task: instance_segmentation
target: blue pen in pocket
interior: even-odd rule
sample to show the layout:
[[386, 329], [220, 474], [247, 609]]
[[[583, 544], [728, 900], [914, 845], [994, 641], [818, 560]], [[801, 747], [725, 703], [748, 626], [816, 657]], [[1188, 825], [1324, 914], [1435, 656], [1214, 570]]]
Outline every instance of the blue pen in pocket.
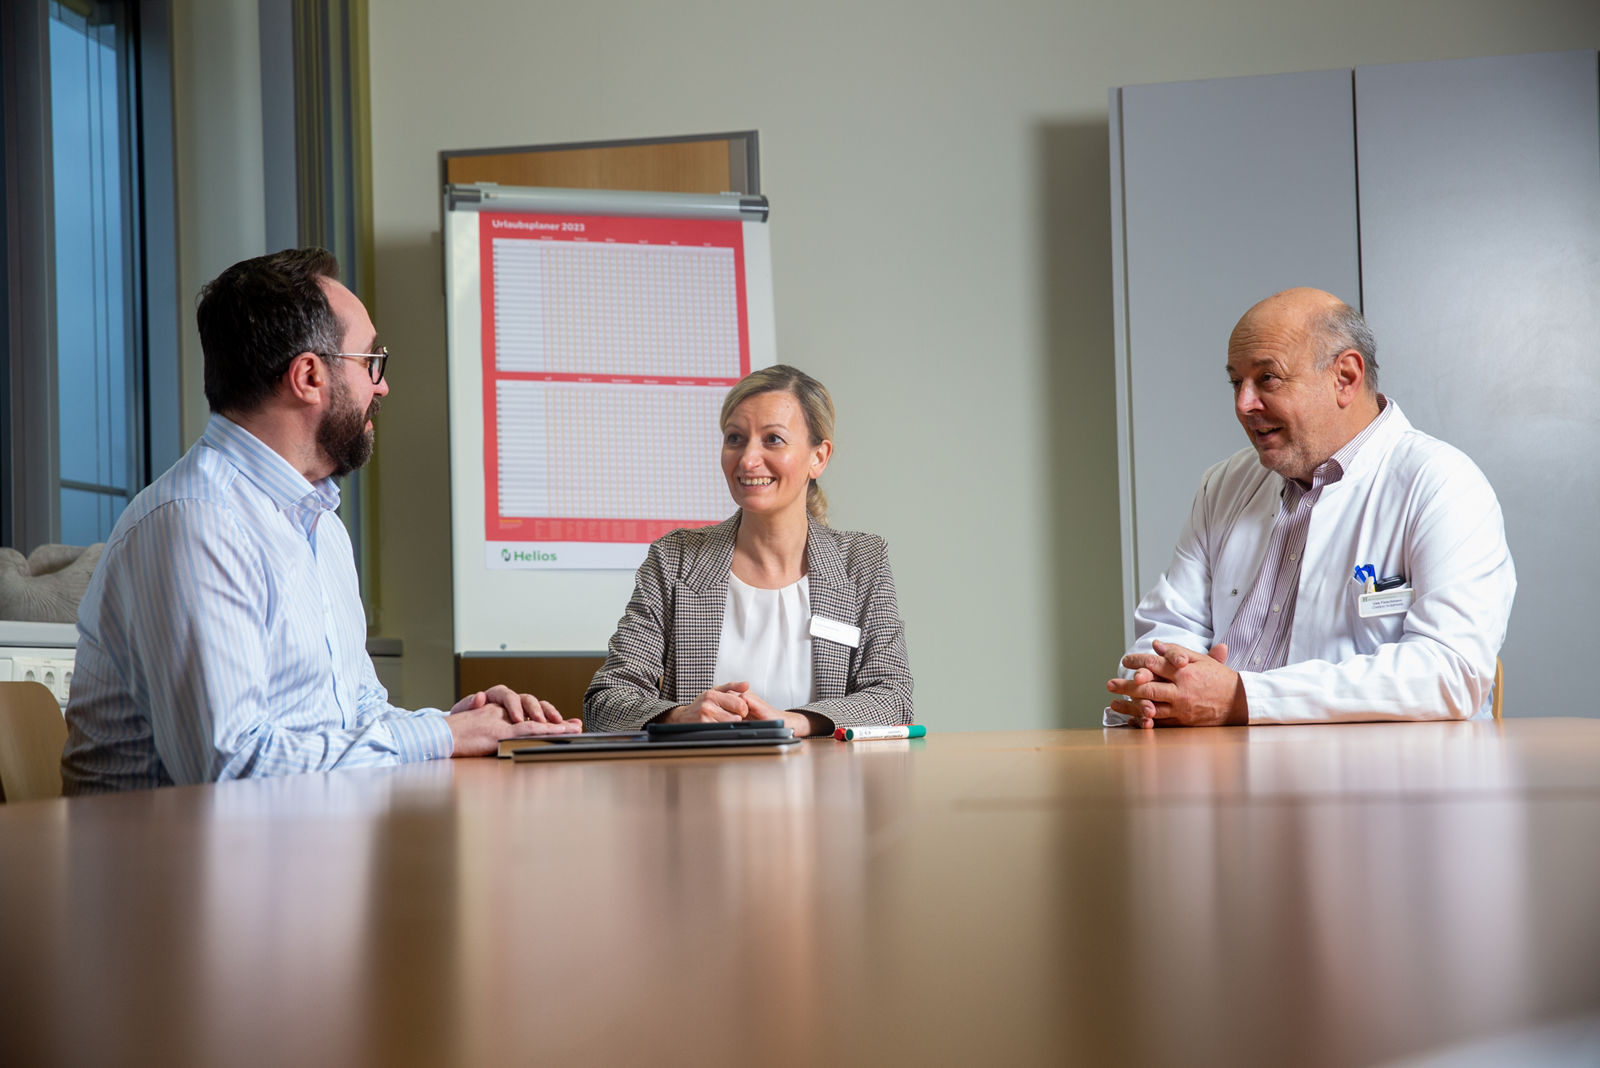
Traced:
[[1376, 581], [1376, 570], [1373, 564], [1362, 564], [1355, 567], [1353, 577], [1356, 582], [1362, 585], [1365, 592], [1370, 593], [1374, 592]]

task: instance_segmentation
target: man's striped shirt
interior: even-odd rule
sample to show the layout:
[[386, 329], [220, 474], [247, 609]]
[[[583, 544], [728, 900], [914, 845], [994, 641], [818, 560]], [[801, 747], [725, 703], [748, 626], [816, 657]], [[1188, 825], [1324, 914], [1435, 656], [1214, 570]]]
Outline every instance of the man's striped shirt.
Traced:
[[340, 493], [331, 478], [311, 484], [286, 459], [234, 422], [214, 414], [200, 439], [181, 460], [133, 500], [115, 527], [80, 608], [78, 649], [67, 715], [69, 734], [62, 765], [64, 791], [70, 794], [405, 762], [451, 756], [452, 737], [439, 709], [404, 710], [390, 705], [365, 649], [366, 627], [348, 535], [335, 513]]

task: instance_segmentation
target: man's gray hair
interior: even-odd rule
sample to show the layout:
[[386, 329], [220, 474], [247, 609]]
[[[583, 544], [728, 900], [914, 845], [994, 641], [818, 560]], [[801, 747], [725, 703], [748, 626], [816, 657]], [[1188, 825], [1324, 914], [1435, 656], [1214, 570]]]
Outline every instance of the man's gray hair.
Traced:
[[1372, 394], [1377, 393], [1379, 368], [1376, 358], [1376, 343], [1371, 329], [1360, 313], [1347, 304], [1340, 302], [1319, 317], [1314, 326], [1327, 346], [1317, 368], [1325, 370], [1339, 353], [1352, 349], [1362, 355], [1365, 366], [1365, 389]]

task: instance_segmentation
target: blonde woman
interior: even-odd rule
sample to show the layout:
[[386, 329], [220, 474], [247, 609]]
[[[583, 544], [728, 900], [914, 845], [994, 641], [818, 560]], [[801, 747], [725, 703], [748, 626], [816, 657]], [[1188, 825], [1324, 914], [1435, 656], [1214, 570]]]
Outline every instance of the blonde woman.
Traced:
[[675, 530], [651, 545], [629, 603], [584, 699], [585, 718], [589, 731], [631, 729], [648, 722], [708, 722], [780, 718], [800, 736], [829, 734], [838, 726], [912, 723], [912, 678], [884, 539], [827, 527], [825, 498], [817, 482], [831, 459], [835, 407], [821, 383], [792, 367], [780, 365], [755, 371], [732, 387], [721, 409], [721, 464], [737, 512], [715, 527]]

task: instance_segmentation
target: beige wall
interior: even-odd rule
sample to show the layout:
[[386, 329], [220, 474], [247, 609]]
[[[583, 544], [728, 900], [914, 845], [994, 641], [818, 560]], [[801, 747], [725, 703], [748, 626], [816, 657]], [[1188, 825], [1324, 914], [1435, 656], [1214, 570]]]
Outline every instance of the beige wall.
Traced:
[[[377, 323], [398, 354], [382, 424], [378, 477], [380, 631], [406, 640], [406, 697], [413, 704], [449, 701], [451, 656], [445, 359], [437, 153], [443, 149], [759, 129], [763, 190], [770, 198], [779, 354], [823, 378], [839, 402], [839, 438], [827, 481], [836, 524], [889, 537], [917, 676], [919, 713], [934, 728], [1094, 724], [1120, 644], [1106, 97], [1108, 86], [1415, 60], [1600, 46], [1600, 6], [1565, 0], [1308, 3], [1265, 0], [946, 3], [818, 0], [808, 3], [613, 2], [527, 5], [519, 0], [376, 0], [370, 5]], [[1224, 338], [1195, 338], [1197, 359], [1220, 351]], [[1205, 402], [1229, 419], [1225, 389]]]

